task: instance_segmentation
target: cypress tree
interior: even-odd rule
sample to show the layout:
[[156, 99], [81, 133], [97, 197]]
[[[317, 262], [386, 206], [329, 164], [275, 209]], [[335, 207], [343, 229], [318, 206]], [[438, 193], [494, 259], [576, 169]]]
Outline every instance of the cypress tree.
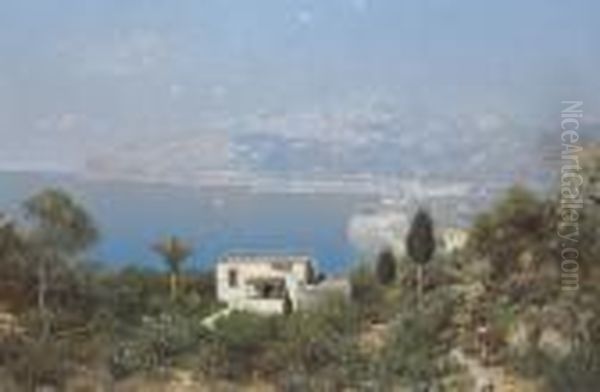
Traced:
[[423, 281], [424, 267], [431, 259], [435, 250], [435, 246], [434, 227], [432, 218], [426, 210], [419, 208], [413, 219], [406, 241], [406, 249], [411, 260], [417, 264], [417, 292], [419, 307], [422, 305], [423, 289]]
[[378, 282], [383, 285], [388, 285], [393, 282], [396, 278], [396, 259], [391, 249], [386, 249], [380, 253], [377, 260], [376, 269], [376, 274]]

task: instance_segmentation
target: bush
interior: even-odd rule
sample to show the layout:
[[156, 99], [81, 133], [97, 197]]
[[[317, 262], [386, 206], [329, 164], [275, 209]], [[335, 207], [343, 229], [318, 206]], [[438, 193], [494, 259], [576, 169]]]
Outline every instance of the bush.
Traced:
[[148, 371], [154, 369], [164, 369], [173, 365], [175, 360], [184, 354], [196, 351], [201, 342], [207, 338], [208, 332], [201, 324], [200, 319], [174, 311], [163, 313], [157, 316], [145, 316], [139, 326], [131, 327], [124, 331], [124, 336], [116, 344], [111, 360], [111, 368], [113, 375], [118, 379], [137, 371]]
[[351, 297], [359, 312], [361, 319], [371, 322], [379, 321], [385, 318], [384, 288], [379, 283], [372, 269], [367, 264], [361, 264], [350, 274], [351, 290]]
[[239, 379], [250, 376], [253, 372], [260, 374], [268, 374], [275, 371], [274, 366], [280, 366], [280, 363], [275, 365], [269, 360], [268, 349], [272, 343], [279, 340], [280, 324], [283, 320], [279, 317], [267, 317], [246, 312], [234, 312], [227, 317], [217, 321], [213, 335], [211, 350], [219, 352], [225, 362], [221, 364], [222, 376], [234, 379]]
[[388, 285], [395, 281], [396, 277], [397, 261], [395, 256], [392, 250], [386, 249], [378, 256], [376, 266], [376, 274], [378, 282], [383, 285]]
[[347, 387], [362, 377], [364, 366], [367, 362], [359, 352], [358, 343], [359, 321], [357, 309], [342, 298], [333, 295], [319, 307], [310, 311], [295, 313], [283, 321], [282, 338], [275, 349], [281, 362], [286, 364], [286, 374], [292, 374], [299, 378], [311, 375], [314, 382], [319, 379], [334, 382], [337, 386], [334, 390], [340, 389], [342, 384]]
[[48, 386], [59, 388], [63, 387], [65, 381], [72, 372], [74, 364], [70, 361], [69, 348], [65, 342], [37, 342], [30, 340], [16, 338], [3, 341], [0, 347], [0, 366], [4, 367], [6, 371], [23, 390], [33, 390], [39, 387]]
[[596, 390], [600, 382], [600, 348], [594, 345], [586, 345], [579, 348], [566, 358], [558, 362], [548, 361], [549, 365], [544, 370], [544, 375], [548, 389], [552, 392], [572, 391], [575, 392], [584, 392]]
[[426, 297], [426, 302], [422, 311], [416, 310], [414, 304], [404, 303], [398, 316], [393, 325], [386, 347], [380, 359], [379, 377], [386, 380], [390, 384], [396, 383], [412, 385], [429, 385], [444, 374], [445, 368], [442, 361], [449, 352], [453, 336], [452, 319], [454, 304], [454, 298], [445, 290], [439, 290]]

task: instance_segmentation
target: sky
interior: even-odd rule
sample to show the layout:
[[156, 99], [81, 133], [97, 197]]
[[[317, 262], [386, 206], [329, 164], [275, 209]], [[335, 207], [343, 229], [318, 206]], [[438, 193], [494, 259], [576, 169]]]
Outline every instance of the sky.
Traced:
[[600, 3], [594, 0], [515, 0], [493, 1], [469, 0], [109, 0], [0, 0], [0, 168], [21, 168], [78, 170], [93, 156], [141, 140], [155, 141], [216, 132], [237, 132], [248, 116], [269, 113], [291, 116], [315, 112], [323, 118], [330, 113], [351, 113], [381, 106], [417, 120], [444, 115], [507, 116], [531, 125], [556, 119], [561, 99], [584, 100], [588, 121], [600, 123], [600, 23]]

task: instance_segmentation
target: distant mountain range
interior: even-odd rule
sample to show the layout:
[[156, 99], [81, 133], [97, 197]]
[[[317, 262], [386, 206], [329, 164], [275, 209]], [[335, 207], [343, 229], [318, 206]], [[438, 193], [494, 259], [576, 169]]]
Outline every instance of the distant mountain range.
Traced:
[[230, 180], [244, 182], [267, 178], [286, 179], [335, 179], [342, 175], [378, 178], [421, 179], [451, 182], [462, 181], [491, 183], [515, 181], [521, 179], [538, 182], [547, 181], [547, 169], [544, 165], [542, 147], [548, 143], [545, 138], [549, 133], [541, 128], [531, 128], [507, 116], [489, 113], [476, 116], [432, 117], [408, 120], [397, 114], [382, 111], [347, 114], [313, 113], [290, 115], [258, 114], [210, 131], [190, 132], [162, 139], [121, 145], [90, 158], [86, 165], [86, 172], [92, 175], [142, 178], [175, 182], [195, 182], [221, 175], [229, 176]]

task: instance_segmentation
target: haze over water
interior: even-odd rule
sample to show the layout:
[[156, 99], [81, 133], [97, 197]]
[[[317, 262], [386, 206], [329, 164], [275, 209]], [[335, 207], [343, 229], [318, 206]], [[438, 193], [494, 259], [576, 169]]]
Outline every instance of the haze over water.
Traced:
[[208, 268], [224, 252], [235, 250], [259, 250], [308, 252], [318, 259], [320, 267], [327, 272], [340, 272], [356, 261], [358, 254], [347, 238], [347, 223], [351, 215], [372, 198], [366, 196], [328, 195], [254, 194], [238, 189], [182, 187], [133, 183], [79, 180], [69, 175], [18, 173], [0, 173], [0, 209], [15, 212], [20, 201], [45, 186], [61, 186], [73, 192], [89, 209], [100, 226], [102, 237], [91, 256], [109, 266], [134, 265], [153, 268], [163, 268], [162, 262], [150, 249], [151, 244], [166, 235], [177, 235], [189, 241], [194, 247], [195, 251], [189, 267], [199, 269]]

